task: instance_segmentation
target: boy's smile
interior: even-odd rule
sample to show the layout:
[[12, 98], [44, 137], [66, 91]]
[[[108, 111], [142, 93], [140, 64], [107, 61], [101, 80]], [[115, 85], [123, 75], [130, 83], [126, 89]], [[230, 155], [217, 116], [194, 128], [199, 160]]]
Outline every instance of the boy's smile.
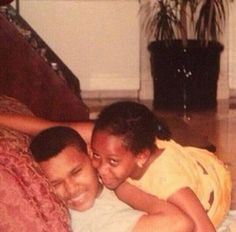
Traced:
[[96, 172], [92, 166], [88, 156], [82, 152], [74, 146], [68, 146], [57, 155], [57, 156], [45, 161], [39, 163], [42, 169], [54, 187], [57, 194], [66, 204], [70, 208], [80, 211], [86, 210], [93, 206], [95, 200], [101, 189], [101, 185], [99, 184]]

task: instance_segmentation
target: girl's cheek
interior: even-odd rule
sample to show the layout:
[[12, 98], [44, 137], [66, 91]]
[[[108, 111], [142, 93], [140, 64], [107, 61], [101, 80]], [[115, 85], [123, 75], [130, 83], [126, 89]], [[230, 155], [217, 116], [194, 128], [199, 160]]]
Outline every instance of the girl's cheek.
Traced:
[[99, 166], [99, 162], [96, 160], [92, 158], [91, 157], [91, 162], [93, 167], [97, 169]]

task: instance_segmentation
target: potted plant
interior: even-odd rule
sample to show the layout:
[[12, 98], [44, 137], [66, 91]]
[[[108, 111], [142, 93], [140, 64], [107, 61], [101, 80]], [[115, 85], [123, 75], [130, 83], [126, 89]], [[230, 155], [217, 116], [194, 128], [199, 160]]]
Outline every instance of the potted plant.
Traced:
[[140, 1], [144, 28], [149, 38], [154, 40], [148, 44], [148, 49], [150, 53], [151, 69], [154, 87], [154, 107], [157, 108], [194, 110], [203, 109], [212, 109], [216, 108], [217, 102], [216, 98], [217, 94], [217, 84], [219, 71], [220, 55], [223, 49], [223, 45], [218, 40], [219, 35], [223, 32], [224, 25], [228, 10], [228, 0], [144, 0]]

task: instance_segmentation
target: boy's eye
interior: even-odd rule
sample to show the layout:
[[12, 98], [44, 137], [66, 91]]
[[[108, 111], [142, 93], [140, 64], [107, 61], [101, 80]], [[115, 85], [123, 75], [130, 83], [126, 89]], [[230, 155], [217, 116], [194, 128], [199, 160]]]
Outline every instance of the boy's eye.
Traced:
[[60, 181], [54, 181], [56, 182], [51, 182], [52, 186], [55, 188], [59, 187], [62, 182]]
[[78, 174], [82, 169], [81, 167], [77, 167], [79, 168], [74, 169], [71, 174], [74, 175]]

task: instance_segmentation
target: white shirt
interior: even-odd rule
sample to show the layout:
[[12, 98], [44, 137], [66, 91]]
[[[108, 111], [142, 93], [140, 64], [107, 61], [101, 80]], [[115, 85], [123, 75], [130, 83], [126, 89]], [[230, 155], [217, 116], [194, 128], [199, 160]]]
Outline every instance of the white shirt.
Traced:
[[138, 211], [133, 209], [129, 206], [123, 202], [119, 200], [113, 191], [104, 188], [102, 192], [95, 202], [94, 206], [87, 210], [83, 212], [76, 211], [74, 210], [70, 210], [72, 222], [72, 228], [73, 232], [131, 232], [133, 228], [137, 222], [144, 213], [145, 212]]

